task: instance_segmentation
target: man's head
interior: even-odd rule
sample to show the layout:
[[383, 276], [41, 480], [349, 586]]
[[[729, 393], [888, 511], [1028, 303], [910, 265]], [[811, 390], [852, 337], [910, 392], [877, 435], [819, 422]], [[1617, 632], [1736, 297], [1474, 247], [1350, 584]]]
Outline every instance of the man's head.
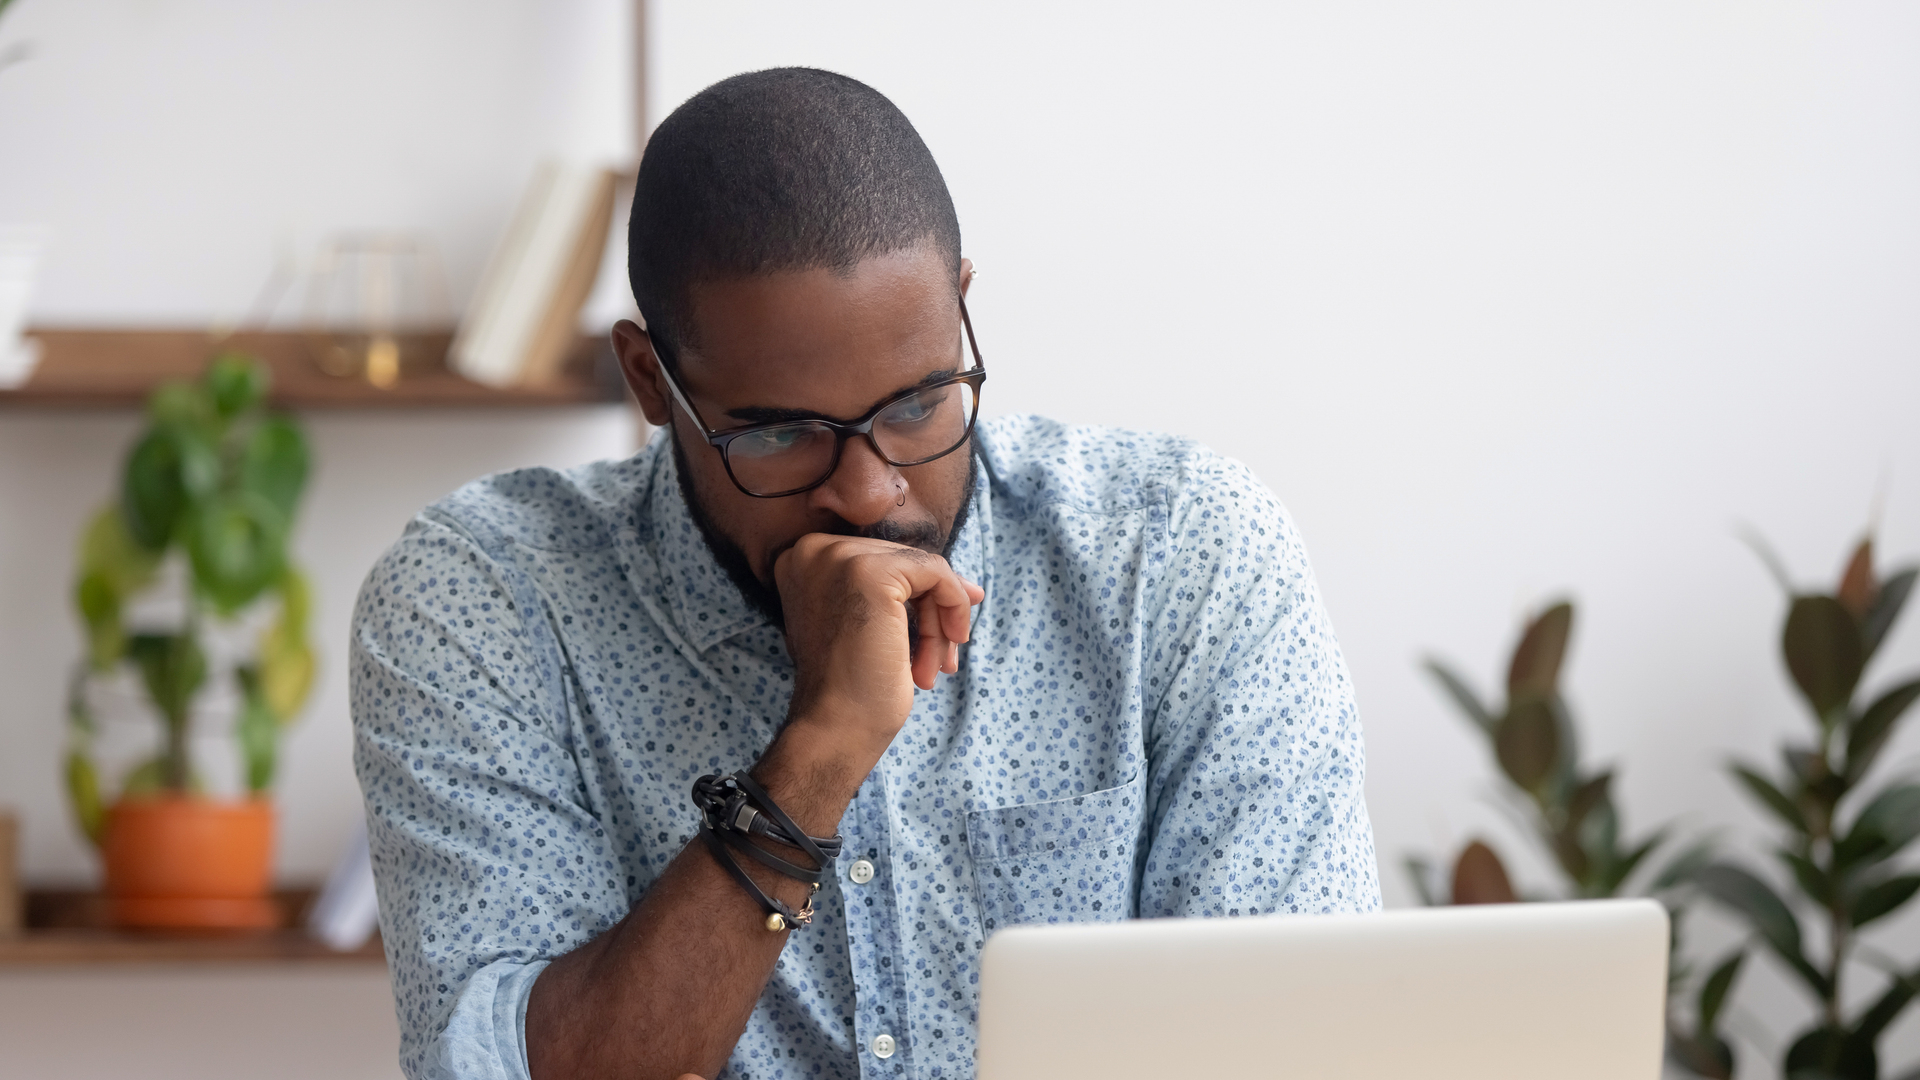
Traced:
[[970, 449], [906, 469], [889, 465], [864, 438], [848, 439], [832, 477], [813, 490], [778, 498], [757, 498], [740, 490], [693, 418], [677, 405], [658, 367], [664, 361], [708, 426], [717, 431], [788, 417], [857, 420], [881, 401], [938, 374], [960, 372], [972, 362], [962, 351], [960, 301], [970, 277], [950, 196], [930, 153], [903, 114], [878, 92], [846, 77], [809, 69], [780, 69], [739, 76], [711, 86], [681, 106], [653, 134], [642, 161], [629, 231], [629, 274], [647, 329], [623, 322], [614, 333], [624, 370], [650, 422], [672, 428], [683, 493], [711, 548], [748, 598], [777, 620], [780, 614], [771, 568], [778, 555], [807, 532], [863, 534], [943, 553], [964, 520], [973, 481]]

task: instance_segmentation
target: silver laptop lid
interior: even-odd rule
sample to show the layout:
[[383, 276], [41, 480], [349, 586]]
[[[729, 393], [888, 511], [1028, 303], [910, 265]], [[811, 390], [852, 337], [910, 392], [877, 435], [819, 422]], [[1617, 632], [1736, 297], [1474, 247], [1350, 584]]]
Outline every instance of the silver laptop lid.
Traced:
[[1279, 916], [1013, 927], [993, 935], [983, 953], [977, 1073], [979, 1080], [1180, 1080], [1195, 1076], [1272, 1077], [1290, 1080], [1540, 1080], [1656, 1080], [1661, 1070], [1668, 935], [1667, 913], [1653, 900], [1619, 900], [1404, 910], [1371, 915]]

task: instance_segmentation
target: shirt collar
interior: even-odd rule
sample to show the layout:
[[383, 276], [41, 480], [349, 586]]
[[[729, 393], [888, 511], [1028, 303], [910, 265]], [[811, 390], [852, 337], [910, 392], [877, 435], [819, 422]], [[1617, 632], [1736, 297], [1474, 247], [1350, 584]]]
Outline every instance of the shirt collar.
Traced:
[[658, 590], [664, 595], [680, 634], [696, 651], [704, 652], [721, 641], [769, 622], [746, 599], [714, 557], [683, 498], [670, 438], [664, 431], [657, 433], [653, 445], [655, 460], [649, 496], [641, 512], [645, 518], [648, 546], [652, 549], [659, 572]]
[[[713, 555], [683, 498], [669, 436], [659, 431], [649, 448], [655, 455], [648, 494], [641, 508], [644, 538], [658, 568], [658, 592], [663, 595], [679, 633], [696, 651], [704, 652], [722, 641], [770, 623], [767, 617], [748, 602]], [[964, 577], [987, 589], [991, 554], [991, 502], [988, 472], [984, 465], [976, 470], [972, 510], [951, 553], [952, 566]]]

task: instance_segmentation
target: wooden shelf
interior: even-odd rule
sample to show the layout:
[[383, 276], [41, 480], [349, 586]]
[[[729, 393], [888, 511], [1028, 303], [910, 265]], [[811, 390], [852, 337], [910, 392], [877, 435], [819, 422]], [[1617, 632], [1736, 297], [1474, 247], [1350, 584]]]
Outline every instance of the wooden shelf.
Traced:
[[171, 932], [118, 930], [107, 926], [105, 899], [95, 891], [55, 889], [28, 890], [25, 899], [26, 930], [14, 937], [0, 937], [0, 971], [12, 968], [107, 964], [316, 963], [359, 965], [385, 964], [378, 933], [362, 949], [336, 952], [300, 929], [316, 891], [308, 887], [276, 891], [275, 897], [286, 917], [281, 929], [250, 932]]
[[445, 368], [444, 357], [452, 335], [446, 332], [409, 337], [400, 380], [389, 389], [378, 389], [362, 379], [325, 375], [313, 361], [315, 342], [297, 332], [241, 332], [221, 340], [193, 330], [150, 329], [33, 328], [27, 334], [41, 343], [42, 358], [30, 380], [19, 389], [0, 391], [0, 408], [137, 408], [161, 381], [196, 376], [214, 354], [231, 348], [267, 361], [274, 370], [273, 402], [288, 409], [367, 409], [519, 408], [617, 404], [627, 396], [609, 345], [602, 338], [584, 338], [552, 383], [500, 390], [469, 381]]

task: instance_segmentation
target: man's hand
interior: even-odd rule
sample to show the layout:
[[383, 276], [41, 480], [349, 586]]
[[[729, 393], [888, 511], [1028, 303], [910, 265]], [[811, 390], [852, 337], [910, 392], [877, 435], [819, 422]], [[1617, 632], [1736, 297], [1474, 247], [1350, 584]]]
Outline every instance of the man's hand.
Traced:
[[796, 666], [796, 684], [790, 714], [796, 724], [818, 724], [845, 753], [865, 758], [863, 777], [898, 732], [912, 708], [914, 686], [931, 690], [938, 672], [957, 672], [959, 645], [970, 638], [970, 608], [984, 599], [984, 591], [955, 572], [945, 559], [915, 548], [869, 538], [808, 534], [779, 556], [775, 564], [775, 583], [781, 595], [789, 652]]

